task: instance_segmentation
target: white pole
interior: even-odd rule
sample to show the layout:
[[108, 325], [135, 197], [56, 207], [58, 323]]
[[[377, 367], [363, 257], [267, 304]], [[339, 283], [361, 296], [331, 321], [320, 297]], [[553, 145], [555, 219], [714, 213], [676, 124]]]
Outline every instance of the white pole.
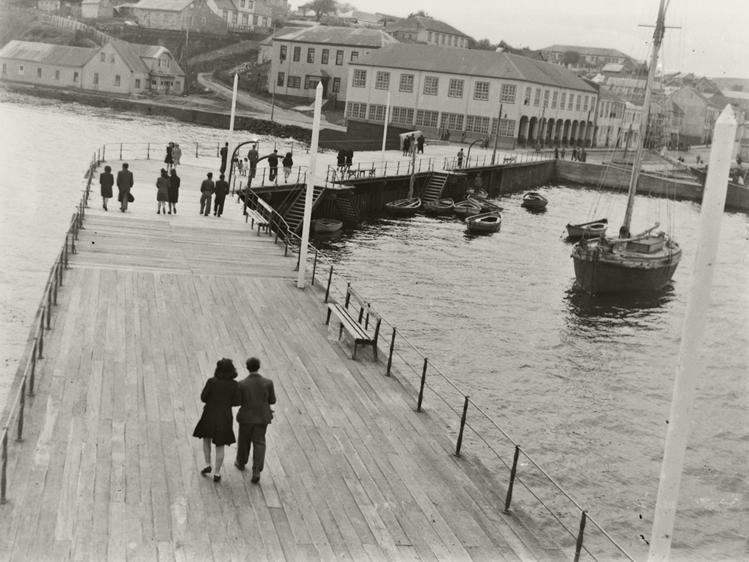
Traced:
[[233, 92], [231, 108], [229, 131], [227, 141], [228, 142], [227, 155], [228, 160], [227, 164], [230, 171], [232, 168], [232, 163], [231, 159], [233, 150], [232, 145], [232, 141], [235, 119], [237, 94], [238, 88], [238, 75], [235, 72], [233, 84]]
[[318, 83], [316, 91], [310, 152], [310, 159], [306, 183], [305, 202], [302, 235], [300, 249], [299, 267], [297, 283], [297, 286], [300, 290], [305, 288], [305, 284], [307, 249], [309, 240], [313, 193], [316, 177], [317, 158], [321, 116], [322, 96], [322, 84]]
[[691, 413], [700, 361], [699, 356], [717, 251], [722, 216], [725, 203], [731, 158], [737, 124], [731, 108], [728, 104], [716, 122], [700, 216], [700, 232], [681, 343], [679, 363], [677, 369], [669, 417], [648, 559], [651, 562], [667, 562], [669, 557], [681, 476], [691, 423]]
[[387, 97], [386, 106], [385, 119], [383, 131], [383, 135], [381, 153], [381, 159], [384, 166], [386, 157], [385, 156], [386, 145], [389, 115], [391, 99], [391, 95], [388, 90]]

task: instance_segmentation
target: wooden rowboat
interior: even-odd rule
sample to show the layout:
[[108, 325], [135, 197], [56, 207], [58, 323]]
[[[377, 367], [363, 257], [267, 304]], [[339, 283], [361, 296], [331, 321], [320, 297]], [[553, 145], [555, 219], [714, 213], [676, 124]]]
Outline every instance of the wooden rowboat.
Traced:
[[568, 236], [567, 237], [568, 240], [573, 241], [579, 240], [585, 238], [595, 238], [604, 235], [607, 227], [607, 218], [602, 218], [597, 220], [576, 224], [567, 224], [566, 227]]
[[485, 198], [475, 195], [469, 195], [467, 199], [474, 201], [479, 204], [482, 213], [493, 212], [500, 212], [504, 210], [503, 208], [489, 201]]
[[454, 208], [454, 200], [451, 198], [445, 198], [434, 201], [430, 201], [423, 204], [424, 212], [430, 215], [448, 215], [453, 214]]
[[476, 233], [485, 233], [496, 232], [500, 229], [502, 219], [501, 214], [495, 211], [493, 212], [483, 213], [467, 217], [466, 220], [467, 229], [471, 232]]
[[534, 210], [539, 210], [543, 209], [548, 205], [548, 201], [545, 197], [540, 194], [536, 192], [528, 192], [523, 196], [521, 205], [526, 208]]
[[454, 210], [455, 214], [461, 218], [465, 219], [469, 216], [474, 215], [481, 213], [481, 204], [474, 200], [470, 198], [460, 202], [454, 204]]
[[336, 219], [324, 218], [313, 220], [314, 228], [315, 233], [329, 233], [336, 232], [341, 229], [343, 225], [342, 221]]
[[402, 199], [389, 202], [385, 204], [386, 211], [390, 214], [396, 216], [413, 216], [422, 206], [421, 198], [408, 198], [406, 199]]

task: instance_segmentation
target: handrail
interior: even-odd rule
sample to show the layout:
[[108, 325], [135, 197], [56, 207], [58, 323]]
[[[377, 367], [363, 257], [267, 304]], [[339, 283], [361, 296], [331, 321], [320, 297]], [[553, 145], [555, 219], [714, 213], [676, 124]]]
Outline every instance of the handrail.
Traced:
[[[510, 510], [514, 482], [521, 484], [575, 541], [574, 560], [578, 560], [583, 551], [596, 561], [595, 556], [584, 543], [586, 524], [592, 525], [608, 543], [626, 559], [634, 562], [634, 558], [614, 539], [562, 485], [558, 482], [503, 428], [432, 362], [427, 359], [411, 341], [400, 333], [371, 303], [367, 302], [368, 308], [382, 319], [383, 324], [392, 328], [392, 336], [387, 350], [388, 356], [386, 376], [390, 376], [394, 357], [399, 358], [410, 371], [421, 376], [417, 406], [416, 411], [422, 411], [424, 391], [429, 390], [454, 413], [460, 415], [460, 425], [455, 456], [460, 457], [465, 427], [468, 427], [496, 458], [511, 471], [504, 507], [505, 513]], [[518, 476], [520, 455], [579, 513], [580, 519], [577, 533], [560, 519], [560, 515], [543, 500], [524, 477]], [[263, 206], [258, 206], [256, 200], [260, 197], [250, 188], [249, 203], [267, 219], [276, 233], [276, 242], [280, 239], [285, 245], [284, 254], [288, 255], [289, 247], [298, 249], [301, 245], [301, 237], [290, 231], [287, 223], [275, 209], [269, 211]], [[507, 462], [475, 425], [466, 421], [469, 405], [513, 446], [514, 454], [511, 464]], [[325, 303], [331, 298], [331, 289], [337, 292], [340, 298], [344, 298], [345, 290], [333, 282], [335, 264], [310, 243], [312, 264], [311, 284], [320, 283], [316, 278], [318, 268], [322, 263], [329, 268], [327, 284], [325, 291]], [[434, 374], [462, 397], [463, 401], [460, 409], [451, 406], [449, 399], [427, 381], [427, 372]], [[400, 341], [409, 349], [415, 352], [420, 359], [421, 366], [414, 365], [395, 348], [396, 341]], [[351, 283], [343, 275], [337, 275], [348, 287]], [[297, 255], [297, 270], [300, 265]]]
[[57, 304], [59, 291], [63, 284], [65, 271], [69, 268], [69, 254], [76, 254], [76, 244], [79, 232], [82, 228], [95, 170], [101, 162], [97, 153], [93, 155], [86, 174], [87, 182], [76, 211], [72, 216], [63, 245], [52, 266], [44, 288], [40, 304], [35, 314], [24, 358], [25, 362], [21, 365], [14, 381], [17, 386], [16, 395], [6, 408], [6, 413], [0, 433], [0, 504], [7, 504], [7, 490], [8, 480], [7, 469], [9, 432], [15, 420], [16, 428], [16, 440], [20, 442], [23, 438], [24, 423], [26, 415], [26, 397], [33, 397], [36, 384], [36, 369], [38, 361], [44, 358], [44, 335], [46, 330], [52, 329], [52, 310]]

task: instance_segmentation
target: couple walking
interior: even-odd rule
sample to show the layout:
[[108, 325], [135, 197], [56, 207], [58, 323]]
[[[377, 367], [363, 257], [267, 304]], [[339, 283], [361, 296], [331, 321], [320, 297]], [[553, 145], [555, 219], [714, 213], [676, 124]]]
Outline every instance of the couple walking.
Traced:
[[[224, 459], [224, 447], [237, 442], [233, 429], [232, 414], [232, 406], [239, 406], [236, 418], [239, 426], [238, 447], [235, 465], [240, 471], [244, 471], [252, 448], [252, 483], [258, 483], [264, 466], [265, 451], [266, 447], [265, 438], [267, 427], [273, 417], [273, 412], [270, 406], [276, 403], [273, 382], [259, 374], [260, 362], [257, 358], [251, 357], [245, 363], [250, 375], [238, 382], [234, 381], [238, 375], [231, 359], [218, 360], [214, 376], [207, 381], [201, 393], [201, 399], [205, 404], [201, 418], [195, 428], [193, 436], [203, 440], [203, 449], [206, 466], [201, 471], [201, 475], [208, 476], [213, 470], [213, 480], [218, 483], [221, 479], [221, 470]], [[211, 465], [211, 441], [216, 446], [215, 470]]]

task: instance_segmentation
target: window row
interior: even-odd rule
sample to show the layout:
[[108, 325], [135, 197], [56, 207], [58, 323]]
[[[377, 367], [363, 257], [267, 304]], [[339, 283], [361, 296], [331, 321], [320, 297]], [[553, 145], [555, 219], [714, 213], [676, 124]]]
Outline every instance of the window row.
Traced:
[[[97, 86], [101, 84], [100, 75], [97, 71], [92, 74], [92, 84]], [[61, 70], [55, 69], [51, 75], [54, 76], [54, 81], [59, 81], [63, 79]], [[78, 83], [80, 79], [79, 71], [72, 71], [70, 76], [73, 83]], [[120, 87], [122, 83], [120, 75], [115, 75], [113, 79], [113, 85], [116, 87]], [[41, 67], [36, 67], [36, 78], [43, 79], [45, 74]], [[24, 65], [18, 65], [17, 70], [17, 74], [23, 76], [26, 70]], [[7, 63], [3, 63], [1, 72], [2, 76], [7, 76], [8, 72], [8, 68]], [[137, 77], [134, 81], [134, 89], [141, 89], [141, 79]]]
[[[306, 63], [312, 64], [316, 64], [316, 48], [312, 47], [308, 47], [306, 51]], [[330, 64], [330, 49], [323, 48], [320, 54], [320, 64], [326, 65]], [[292, 52], [292, 62], [300, 62], [302, 54], [302, 47], [298, 46], [294, 46]], [[344, 61], [344, 50], [335, 50], [335, 65], [342, 66]], [[285, 62], [288, 56], [288, 45], [280, 45], [280, 61]], [[350, 62], [358, 61], [359, 51], [350, 51]]]
[[467, 46], [467, 40], [461, 37], [444, 33], [428, 31], [427, 39], [428, 43], [440, 44], [444, 45], [462, 47]]
[[[582, 111], [587, 111], [589, 107], [594, 110], [595, 97], [587, 95], [562, 92], [560, 97], [558, 91], [551, 92], [548, 88], [543, 91], [543, 106], [553, 109], [557, 109], [557, 102], [559, 101], [558, 107], [561, 111], [563, 109], [580, 111], [582, 106]], [[541, 101], [542, 89], [538, 88], [526, 87], [523, 102], [524, 105], [532, 105], [537, 107], [541, 106]]]
[[[301, 77], [292, 75], [286, 76], [285, 72], [280, 71], [277, 73], [276, 86], [281, 87], [285, 86], [290, 89], [315, 89], [320, 81], [320, 76], [305, 75], [304, 87], [302, 88], [302, 84]], [[335, 77], [332, 82], [331, 89], [333, 93], [340, 93], [341, 78]]]

